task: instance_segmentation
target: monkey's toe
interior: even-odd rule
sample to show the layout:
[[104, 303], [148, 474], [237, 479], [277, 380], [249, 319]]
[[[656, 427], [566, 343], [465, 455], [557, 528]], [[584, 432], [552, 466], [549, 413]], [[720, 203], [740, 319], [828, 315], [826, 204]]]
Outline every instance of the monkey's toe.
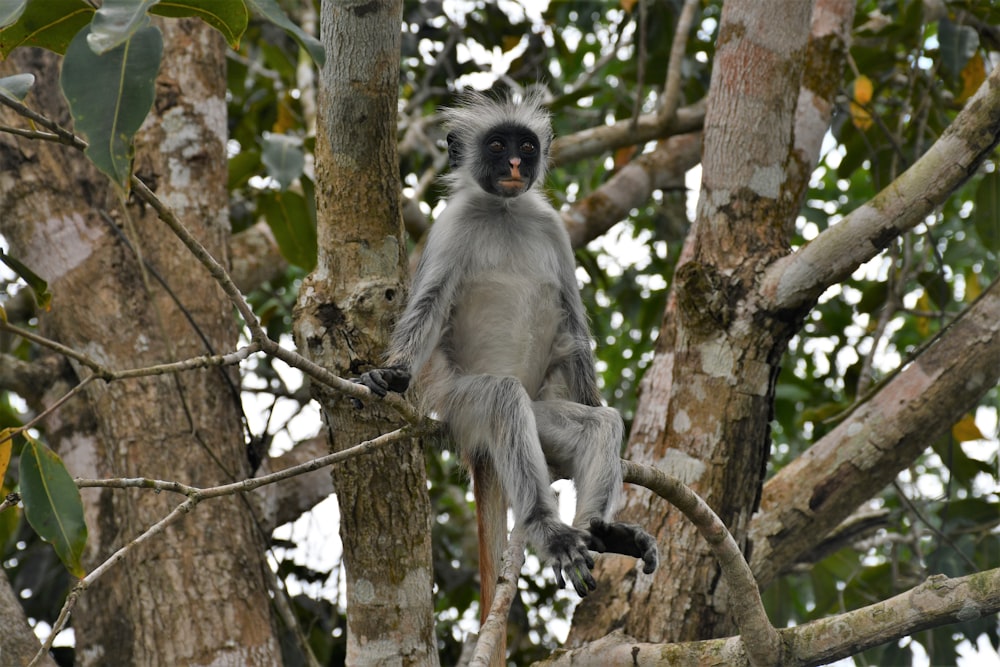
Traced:
[[616, 553], [634, 557], [643, 561], [643, 572], [649, 574], [656, 570], [658, 563], [658, 549], [654, 538], [638, 525], [618, 522], [606, 522], [598, 518], [593, 518], [590, 522], [588, 544], [589, 548], [600, 553]]

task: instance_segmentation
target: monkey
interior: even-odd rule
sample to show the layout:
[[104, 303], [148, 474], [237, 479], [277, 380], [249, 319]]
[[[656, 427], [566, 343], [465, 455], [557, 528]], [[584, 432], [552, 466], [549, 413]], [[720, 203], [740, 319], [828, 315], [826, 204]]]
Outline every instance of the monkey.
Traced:
[[[406, 391], [413, 377], [425, 410], [441, 419], [471, 471], [478, 516], [483, 621], [489, 610], [506, 540], [508, 502], [532, 547], [551, 564], [560, 589], [567, 578], [580, 597], [595, 589], [591, 551], [619, 553], [641, 559], [648, 575], [658, 566], [656, 541], [639, 526], [611, 521], [623, 487], [619, 452], [625, 429], [617, 410], [602, 406], [588, 324], [577, 284], [573, 252], [560, 216], [541, 191], [553, 136], [549, 116], [536, 93], [519, 100], [469, 92], [460, 105], [444, 110], [450, 173], [444, 177], [449, 189], [448, 205], [433, 224], [414, 275], [407, 304], [394, 329], [385, 367], [366, 371], [359, 380], [378, 396]], [[578, 505], [572, 526], [559, 520], [551, 473], [574, 480]]]

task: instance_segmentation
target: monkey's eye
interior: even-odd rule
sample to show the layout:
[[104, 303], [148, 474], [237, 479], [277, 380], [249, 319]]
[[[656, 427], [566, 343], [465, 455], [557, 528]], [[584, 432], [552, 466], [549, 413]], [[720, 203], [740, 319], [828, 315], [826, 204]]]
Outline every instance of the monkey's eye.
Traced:
[[523, 141], [520, 146], [520, 151], [524, 154], [528, 155], [532, 154], [536, 151], [536, 147], [533, 142], [527, 141]]
[[494, 153], [498, 153], [502, 152], [505, 148], [503, 142], [498, 139], [493, 139], [495, 140], [490, 141], [487, 146], [490, 151]]

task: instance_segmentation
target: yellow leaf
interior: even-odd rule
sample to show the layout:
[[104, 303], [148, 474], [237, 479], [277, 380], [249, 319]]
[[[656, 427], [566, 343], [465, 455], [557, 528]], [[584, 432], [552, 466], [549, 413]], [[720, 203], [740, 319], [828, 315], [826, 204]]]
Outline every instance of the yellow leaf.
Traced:
[[952, 435], [955, 440], [959, 442], [965, 442], [975, 440], [986, 439], [975, 423], [974, 416], [970, 414], [964, 417], [952, 427]]
[[978, 274], [971, 269], [965, 270], [965, 281], [964, 300], [968, 303], [975, 301], [980, 295], [982, 291], [982, 286]]
[[872, 82], [867, 76], [861, 75], [854, 81], [853, 88], [853, 97], [854, 101], [861, 105], [867, 104], [871, 101], [873, 94], [873, 86]]
[[6, 324], [8, 322], [7, 318], [6, 313], [1, 303], [0, 305], [0, 323]]
[[[930, 326], [930, 318], [920, 316], [917, 319], [916, 325], [918, 333], [922, 336], [926, 336], [929, 334]], [[924, 292], [919, 298], [916, 305], [917, 310], [923, 312], [930, 312], [932, 308], [928, 295]]]
[[277, 113], [275, 121], [272, 127], [272, 132], [279, 134], [285, 134], [295, 127], [296, 123], [296, 119], [291, 107], [291, 97], [286, 95], [282, 101], [277, 106]]
[[2, 487], [3, 480], [9, 465], [12, 451], [14, 428], [0, 429], [0, 487]]
[[853, 125], [863, 131], [871, 127], [873, 122], [870, 113], [863, 107], [872, 100], [873, 94], [873, 85], [871, 81], [868, 77], [861, 75], [853, 82], [853, 98], [850, 103], [850, 112]]
[[620, 5], [626, 12], [631, 13], [633, 9], [637, 3], [637, 0], [620, 0]]
[[969, 99], [975, 93], [986, 78], [985, 66], [981, 55], [977, 54], [970, 59], [960, 73], [963, 84], [962, 90], [956, 101], [962, 103]]

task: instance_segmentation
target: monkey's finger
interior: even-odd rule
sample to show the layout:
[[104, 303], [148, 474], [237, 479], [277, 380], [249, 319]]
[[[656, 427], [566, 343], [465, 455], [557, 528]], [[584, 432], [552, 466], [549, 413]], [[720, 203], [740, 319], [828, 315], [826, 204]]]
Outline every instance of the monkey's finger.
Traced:
[[553, 564], [553, 568], [556, 582], [557, 586], [561, 589], [565, 588], [565, 582], [562, 575], [562, 562], [557, 558]]
[[388, 390], [388, 386], [378, 371], [370, 371], [362, 374], [361, 378], [352, 378], [352, 381], [358, 384], [362, 384], [379, 397], [385, 397]]
[[574, 565], [569, 573], [575, 590], [580, 597], [585, 597], [588, 593], [596, 588], [596, 581], [588, 568], [582, 566], [578, 563], [574, 563]]

